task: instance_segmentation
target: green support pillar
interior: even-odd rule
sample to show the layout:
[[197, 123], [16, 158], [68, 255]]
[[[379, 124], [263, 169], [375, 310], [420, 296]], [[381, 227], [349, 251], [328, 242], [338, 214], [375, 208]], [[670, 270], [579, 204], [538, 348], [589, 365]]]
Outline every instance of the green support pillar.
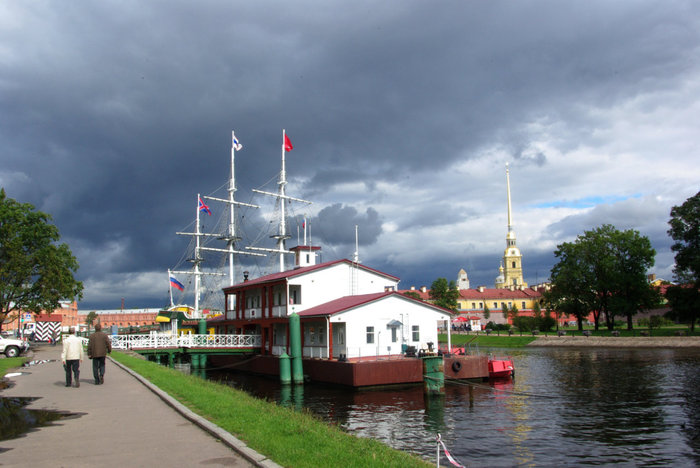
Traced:
[[174, 368], [174, 354], [172, 353], [168, 353], [167, 355], [168, 363], [168, 367], [173, 368]]
[[302, 358], [301, 331], [300, 318], [298, 314], [292, 313], [289, 317], [290, 346], [292, 362], [292, 379], [295, 384], [303, 384], [303, 369]]
[[444, 394], [444, 365], [442, 356], [423, 356], [424, 391], [428, 395], [439, 395]]
[[280, 382], [283, 384], [291, 384], [292, 379], [291, 376], [291, 367], [290, 358], [287, 354], [283, 352], [279, 359], [279, 366]]
[[207, 334], [206, 320], [204, 319], [200, 319], [198, 323], [198, 333], [203, 335]]
[[198, 369], [200, 366], [200, 355], [195, 353], [194, 353], [190, 355], [191, 359], [191, 367], [194, 369]]

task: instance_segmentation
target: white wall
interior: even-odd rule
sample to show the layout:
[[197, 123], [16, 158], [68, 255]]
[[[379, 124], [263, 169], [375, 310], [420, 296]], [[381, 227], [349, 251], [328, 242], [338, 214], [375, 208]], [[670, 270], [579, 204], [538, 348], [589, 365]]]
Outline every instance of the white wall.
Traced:
[[[294, 312], [300, 312], [309, 308], [346, 296], [384, 292], [387, 286], [397, 288], [398, 282], [375, 273], [358, 268], [352, 268], [349, 264], [340, 263], [327, 268], [291, 278], [288, 284], [301, 286], [301, 303], [294, 305]], [[289, 313], [293, 312], [290, 305]]]
[[[438, 321], [448, 319], [449, 315], [413, 301], [393, 295], [346, 312], [334, 315], [331, 319], [332, 323], [346, 322], [346, 344], [348, 357], [361, 357], [394, 354], [400, 354], [404, 343], [409, 346], [414, 346], [418, 349], [427, 349], [426, 343], [432, 342], [437, 350], [438, 336]], [[392, 342], [391, 328], [386, 327], [391, 320], [402, 322], [403, 326], [397, 328], [397, 342]], [[367, 326], [374, 326], [374, 343], [367, 344]], [[412, 326], [419, 326], [419, 341], [413, 341]]]

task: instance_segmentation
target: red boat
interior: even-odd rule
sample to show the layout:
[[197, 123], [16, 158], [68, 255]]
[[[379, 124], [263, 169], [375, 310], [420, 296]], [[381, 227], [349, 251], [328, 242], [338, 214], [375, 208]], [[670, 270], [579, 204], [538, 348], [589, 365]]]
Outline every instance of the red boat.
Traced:
[[489, 377], [491, 379], [506, 378], [510, 378], [514, 377], [514, 368], [513, 363], [511, 359], [503, 358], [498, 358], [494, 359], [489, 359], [488, 363]]

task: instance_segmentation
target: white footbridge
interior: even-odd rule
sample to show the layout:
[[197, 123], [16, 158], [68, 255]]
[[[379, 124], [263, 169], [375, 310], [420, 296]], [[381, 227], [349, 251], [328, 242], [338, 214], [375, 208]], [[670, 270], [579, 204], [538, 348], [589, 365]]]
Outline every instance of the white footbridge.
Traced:
[[261, 335], [230, 335], [190, 334], [176, 335], [157, 333], [143, 335], [115, 335], [110, 337], [113, 349], [121, 349], [148, 350], [182, 348], [211, 349], [242, 349], [259, 348], [261, 345]]

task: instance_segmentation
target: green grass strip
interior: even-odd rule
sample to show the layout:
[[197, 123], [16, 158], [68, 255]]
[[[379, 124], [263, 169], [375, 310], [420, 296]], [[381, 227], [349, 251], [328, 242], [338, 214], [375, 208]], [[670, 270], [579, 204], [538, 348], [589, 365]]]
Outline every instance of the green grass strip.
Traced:
[[326, 423], [308, 412], [299, 412], [253, 397], [242, 391], [167, 368], [121, 352], [112, 352], [112, 358], [130, 368], [198, 414], [216, 424], [247, 444], [251, 448], [266, 456], [285, 467], [313, 468], [324, 467], [428, 467], [432, 465], [414, 455], [393, 449], [380, 441], [352, 436], [333, 424]]
[[17, 357], [13, 358], [8, 358], [0, 359], [0, 376], [3, 376], [8, 373], [9, 370], [21, 367], [27, 359], [26, 357]]
[[[487, 347], [524, 347], [536, 339], [534, 336], [516, 336], [518, 335], [508, 336], [507, 333], [501, 336], [480, 334], [481, 335], [455, 334], [451, 334], [451, 340], [452, 346], [456, 346], [460, 347], [468, 344], [472, 346]], [[447, 344], [447, 336], [441, 333], [438, 338], [440, 343]]]

